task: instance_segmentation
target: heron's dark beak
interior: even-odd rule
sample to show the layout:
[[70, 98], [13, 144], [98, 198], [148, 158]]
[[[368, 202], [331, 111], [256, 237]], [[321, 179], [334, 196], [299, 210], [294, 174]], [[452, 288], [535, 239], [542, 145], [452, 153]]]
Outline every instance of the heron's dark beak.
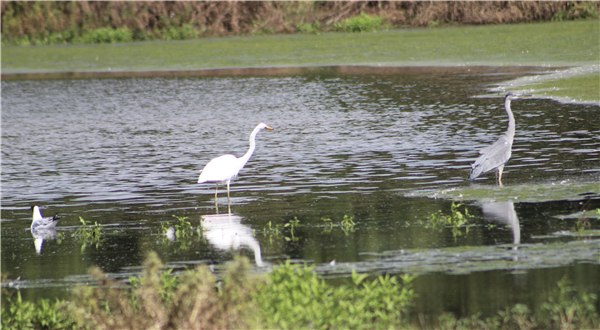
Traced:
[[265, 128], [265, 129], [272, 130], [274, 129], [268, 126], [266, 127]]

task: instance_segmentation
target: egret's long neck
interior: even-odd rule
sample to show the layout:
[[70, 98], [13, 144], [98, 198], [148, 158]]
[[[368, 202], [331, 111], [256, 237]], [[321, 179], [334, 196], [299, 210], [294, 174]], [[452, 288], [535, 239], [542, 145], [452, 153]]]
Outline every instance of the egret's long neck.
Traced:
[[505, 109], [508, 116], [508, 127], [506, 133], [509, 138], [514, 138], [515, 132], [515, 121], [514, 116], [511, 109], [511, 100], [507, 97], [505, 100]]
[[255, 149], [255, 138], [257, 134], [260, 130], [260, 128], [256, 127], [252, 132], [249, 139], [250, 145], [250, 146], [247, 152], [240, 158], [239, 158], [242, 165], [242, 167], [246, 164], [252, 155]]

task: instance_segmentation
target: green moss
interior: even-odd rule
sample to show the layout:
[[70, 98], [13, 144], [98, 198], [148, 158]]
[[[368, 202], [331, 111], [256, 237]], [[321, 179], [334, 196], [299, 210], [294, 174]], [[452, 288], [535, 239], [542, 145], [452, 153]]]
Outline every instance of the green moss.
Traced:
[[593, 73], [595, 74], [590, 74], [542, 82], [533, 84], [529, 86], [524, 86], [524, 88], [530, 88], [532, 94], [561, 98], [568, 97], [580, 101], [600, 101], [600, 73]]

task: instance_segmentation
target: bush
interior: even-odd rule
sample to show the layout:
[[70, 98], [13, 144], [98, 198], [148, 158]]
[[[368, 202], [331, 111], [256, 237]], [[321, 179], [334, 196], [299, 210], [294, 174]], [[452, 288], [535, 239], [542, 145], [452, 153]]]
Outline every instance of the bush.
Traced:
[[6, 304], [3, 304], [1, 314], [1, 324], [3, 329], [77, 329], [76, 322], [71, 319], [65, 308], [66, 302], [58, 300], [52, 303], [47, 299], [43, 299], [35, 303], [22, 300], [20, 292], [18, 290], [16, 298], [8, 298]]
[[113, 29], [109, 28], [101, 28], [99, 29], [95, 29], [83, 34], [82, 37], [74, 38], [73, 43], [80, 44], [107, 43], [111, 43], [128, 42], [132, 41], [133, 32], [126, 28]]
[[396, 277], [382, 276], [371, 282], [365, 281], [366, 275], [359, 276], [353, 272], [351, 285], [334, 287], [318, 279], [317, 275], [313, 273], [313, 267], [301, 267], [297, 265], [292, 265], [288, 262], [270, 273], [270, 283], [261, 290], [261, 295], [257, 297], [258, 305], [262, 307], [262, 320], [267, 328], [305, 328], [328, 329], [336, 328], [345, 329], [364, 329], [398, 327], [406, 322], [405, 316], [415, 296], [410, 283], [415, 277], [403, 276], [401, 285]]
[[334, 23], [333, 27], [336, 31], [343, 32], [372, 32], [382, 28], [383, 24], [383, 19], [379, 16], [370, 16], [366, 14], [361, 12], [361, 14], [359, 15], [345, 20], [341, 23]]

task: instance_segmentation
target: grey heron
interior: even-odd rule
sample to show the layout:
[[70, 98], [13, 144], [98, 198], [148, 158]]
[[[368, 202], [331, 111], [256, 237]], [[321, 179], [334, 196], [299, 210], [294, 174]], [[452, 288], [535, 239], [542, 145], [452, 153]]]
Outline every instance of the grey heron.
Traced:
[[505, 133], [495, 142], [490, 146], [484, 148], [479, 151], [480, 156], [472, 166], [472, 169], [469, 175], [469, 179], [474, 179], [483, 174], [493, 170], [497, 170], [497, 181], [499, 185], [503, 185], [501, 179], [503, 168], [511, 156], [512, 145], [514, 140], [515, 130], [515, 121], [514, 116], [511, 110], [511, 101], [526, 97], [530, 97], [531, 95], [516, 94], [511, 92], [505, 95], [504, 103], [506, 112], [508, 116], [508, 127]]

